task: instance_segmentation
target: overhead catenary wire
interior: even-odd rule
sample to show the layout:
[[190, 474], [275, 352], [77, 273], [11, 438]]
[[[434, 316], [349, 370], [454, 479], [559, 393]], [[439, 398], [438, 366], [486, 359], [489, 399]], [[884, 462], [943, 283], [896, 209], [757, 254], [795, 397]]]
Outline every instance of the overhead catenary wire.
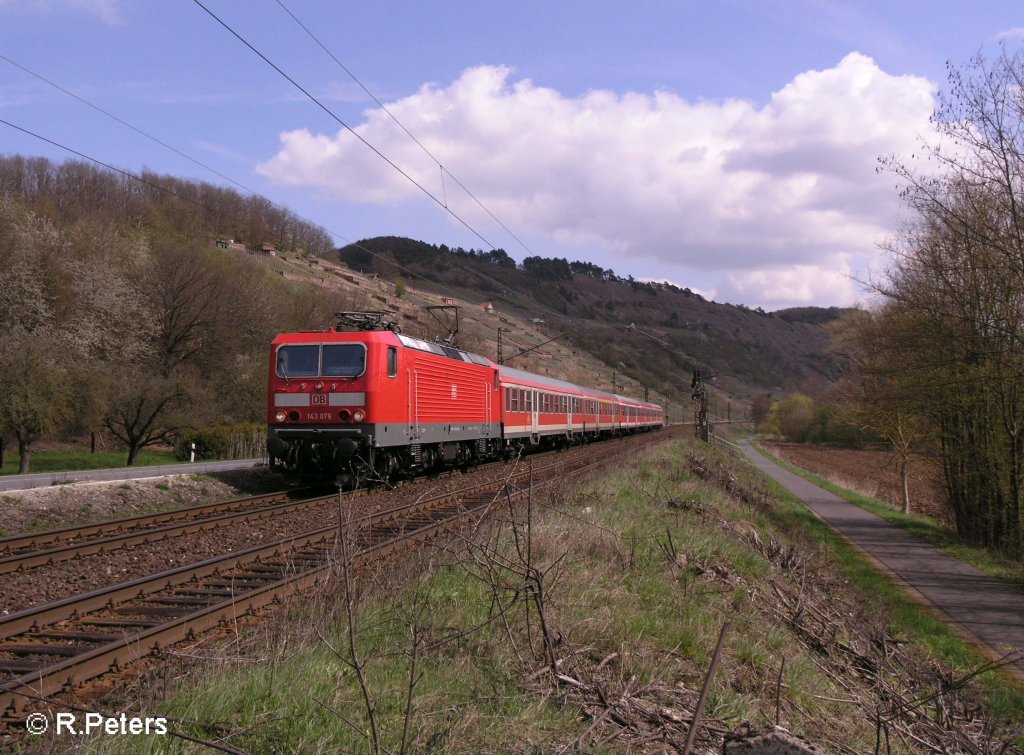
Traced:
[[[536, 254], [507, 226], [459, 179], [448, 169], [443, 164], [367, 86], [340, 60], [334, 54], [285, 4], [282, 0], [275, 1], [295, 22], [388, 116], [440, 169], [443, 193], [445, 173], [493, 220], [530, 254]], [[443, 206], [447, 209], [447, 195]]]
[[53, 81], [0, 53], [0, 59], [48, 85], [127, 128], [217, 176], [235, 186], [254, 195], [258, 193], [203, 162], [185, 153], [179, 149], [86, 99]]
[[290, 83], [346, 130], [444, 210], [492, 250], [497, 248], [477, 230], [430, 191], [362, 136], [323, 103], [230, 26], [199, 0], [192, 1], [250, 50]]
[[123, 170], [91, 156], [41, 135], [31, 130], [15, 124], [0, 117], [0, 123], [63, 150], [148, 186], [171, 195], [196, 206], [202, 209], [210, 209], [201, 203], [166, 187], [156, 184], [128, 171]]

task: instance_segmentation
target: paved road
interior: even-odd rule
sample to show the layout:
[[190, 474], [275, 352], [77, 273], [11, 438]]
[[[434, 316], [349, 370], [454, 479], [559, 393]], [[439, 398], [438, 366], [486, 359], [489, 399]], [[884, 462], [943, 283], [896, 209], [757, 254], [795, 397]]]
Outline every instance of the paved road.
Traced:
[[[962, 633], [990, 655], [999, 655], [1012, 650], [1024, 653], [1024, 590], [1005, 583], [951, 557], [873, 514], [858, 507], [782, 468], [755, 450], [748, 442], [740, 441], [739, 446], [754, 465], [780, 483], [841, 534], [880, 563]], [[1024, 676], [1024, 654], [1015, 667]]]
[[261, 459], [187, 463], [161, 466], [135, 467], [21, 475], [8, 475], [0, 476], [0, 491], [19, 490], [78, 481], [95, 481], [137, 479], [183, 474], [201, 474], [210, 472], [245, 469], [265, 462]]

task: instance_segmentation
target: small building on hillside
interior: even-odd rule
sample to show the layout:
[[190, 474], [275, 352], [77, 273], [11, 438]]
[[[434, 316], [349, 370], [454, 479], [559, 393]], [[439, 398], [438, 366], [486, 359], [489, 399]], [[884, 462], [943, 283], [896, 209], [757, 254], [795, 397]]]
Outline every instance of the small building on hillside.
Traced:
[[486, 301], [481, 305], [483, 310], [492, 315], [495, 311], [492, 302]]

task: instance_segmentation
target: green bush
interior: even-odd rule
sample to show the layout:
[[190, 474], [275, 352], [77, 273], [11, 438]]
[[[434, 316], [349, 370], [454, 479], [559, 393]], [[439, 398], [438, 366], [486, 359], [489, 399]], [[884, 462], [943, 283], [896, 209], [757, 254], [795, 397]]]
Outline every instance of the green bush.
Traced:
[[232, 425], [192, 428], [182, 431], [175, 446], [175, 455], [178, 460], [186, 461], [190, 458], [191, 444], [195, 442], [195, 460], [200, 461], [259, 457], [265, 455], [265, 427], [250, 422]]

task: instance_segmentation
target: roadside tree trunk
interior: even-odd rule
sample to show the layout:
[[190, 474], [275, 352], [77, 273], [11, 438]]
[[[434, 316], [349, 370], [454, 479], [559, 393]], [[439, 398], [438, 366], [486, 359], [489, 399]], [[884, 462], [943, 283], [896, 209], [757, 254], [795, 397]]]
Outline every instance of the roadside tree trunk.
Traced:
[[18, 440], [19, 452], [19, 474], [24, 475], [29, 473], [30, 467], [30, 455], [31, 439], [19, 436]]

